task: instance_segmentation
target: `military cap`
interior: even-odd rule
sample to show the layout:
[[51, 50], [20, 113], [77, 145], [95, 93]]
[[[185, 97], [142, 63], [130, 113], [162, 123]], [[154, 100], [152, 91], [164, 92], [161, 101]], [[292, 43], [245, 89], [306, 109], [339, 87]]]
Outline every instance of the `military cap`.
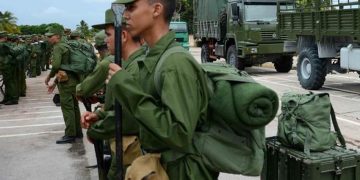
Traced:
[[71, 32], [70, 36], [75, 37], [80, 37], [81, 35], [82, 34], [78, 31], [76, 30]]
[[108, 25], [114, 24], [115, 20], [115, 16], [112, 10], [111, 9], [107, 9], [109, 10], [106, 10], [105, 15], [105, 23], [101, 24], [93, 25], [92, 27], [96, 29], [106, 29], [104, 28]]
[[95, 46], [99, 46], [106, 45], [105, 38], [106, 40], [106, 35], [104, 30], [101, 31], [97, 33], [96, 32], [95, 39]]
[[46, 28], [47, 32], [47, 33], [44, 34], [49, 37], [49, 36], [58, 35], [63, 35], [64, 30], [63, 27], [57, 26], [50, 26]]
[[117, 0], [114, 2], [112, 3], [119, 4], [126, 4], [131, 3], [137, 1], [135, 0]]

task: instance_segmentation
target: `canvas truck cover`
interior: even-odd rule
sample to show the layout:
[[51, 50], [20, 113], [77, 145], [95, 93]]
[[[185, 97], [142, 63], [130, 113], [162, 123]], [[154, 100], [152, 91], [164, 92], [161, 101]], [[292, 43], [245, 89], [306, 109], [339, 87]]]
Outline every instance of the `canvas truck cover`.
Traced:
[[218, 21], [220, 12], [224, 10], [226, 8], [227, 0], [194, 0], [194, 11], [196, 21]]

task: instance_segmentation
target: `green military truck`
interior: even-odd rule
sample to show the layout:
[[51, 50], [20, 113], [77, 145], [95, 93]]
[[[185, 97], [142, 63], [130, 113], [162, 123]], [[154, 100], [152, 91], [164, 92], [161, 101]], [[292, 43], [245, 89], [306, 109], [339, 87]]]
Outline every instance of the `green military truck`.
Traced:
[[296, 0], [296, 5], [286, 9], [278, 8], [278, 32], [283, 36], [288, 36], [288, 41], [292, 41], [298, 55], [297, 70], [298, 79], [302, 87], [306, 89], [315, 90], [321, 88], [325, 81], [327, 74], [335, 71], [341, 73], [346, 73], [350, 71], [360, 71], [360, 50], [359, 46], [360, 38], [360, 16], [359, 1], [339, 0]]
[[[194, 38], [197, 43], [201, 45], [201, 62], [211, 62], [220, 58], [225, 58], [227, 63], [231, 64], [240, 69], [267, 62], [273, 62], [276, 70], [279, 72], [289, 72], [292, 67], [293, 49], [288, 49], [286, 44], [284, 44], [284, 40], [287, 39], [286, 35], [280, 36], [276, 33], [277, 19], [277, 0], [193, 0], [194, 16]], [[281, 4], [290, 4], [281, 1]]]

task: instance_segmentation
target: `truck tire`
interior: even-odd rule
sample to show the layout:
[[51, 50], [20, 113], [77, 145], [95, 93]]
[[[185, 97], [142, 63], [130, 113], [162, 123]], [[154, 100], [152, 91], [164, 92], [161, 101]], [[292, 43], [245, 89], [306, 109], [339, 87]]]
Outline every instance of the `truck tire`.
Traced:
[[309, 90], [316, 90], [320, 89], [323, 85], [325, 81], [325, 78], [327, 74], [327, 61], [318, 57], [318, 52], [316, 48], [305, 48], [305, 49], [301, 51], [298, 58], [297, 69], [297, 73], [298, 79], [302, 87]]
[[274, 62], [274, 66], [277, 72], [282, 73], [287, 73], [292, 69], [293, 61], [292, 56], [282, 56]]
[[228, 49], [226, 59], [227, 63], [234, 66], [240, 70], [244, 70], [245, 68], [244, 63], [239, 61], [239, 58], [236, 56], [238, 55], [237, 50], [235, 46], [236, 45], [231, 45]]
[[201, 62], [203, 63], [212, 62], [210, 58], [209, 57], [209, 49], [207, 43], [203, 43], [201, 47]]

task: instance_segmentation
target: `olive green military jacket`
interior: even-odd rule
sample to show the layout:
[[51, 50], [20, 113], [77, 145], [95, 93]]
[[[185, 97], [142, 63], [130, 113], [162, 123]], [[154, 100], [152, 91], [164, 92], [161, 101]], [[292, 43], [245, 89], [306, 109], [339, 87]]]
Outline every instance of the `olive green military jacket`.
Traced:
[[173, 46], [181, 46], [175, 40], [175, 36], [174, 32], [170, 32], [164, 36], [150, 49], [144, 61], [138, 61], [139, 69], [139, 79], [140, 84], [126, 71], [118, 71], [111, 79], [107, 87], [121, 103], [123, 107], [128, 108], [130, 112], [134, 115], [140, 126], [140, 141], [144, 149], [149, 152], [162, 152], [169, 149], [184, 152], [188, 152], [191, 145], [193, 136], [198, 124], [206, 120], [208, 97], [205, 75], [200, 66], [192, 56], [188, 54], [178, 53], [170, 54], [159, 69], [160, 79], [161, 95], [155, 90], [154, 79], [155, 67], [164, 51]]
[[81, 83], [76, 86], [76, 95], [78, 96], [89, 97], [91, 96], [105, 86], [105, 81], [108, 75], [109, 68], [109, 64], [113, 62], [114, 62], [114, 56], [108, 56], [104, 58], [104, 59], [97, 63], [97, 64], [95, 68], [92, 73], [89, 74]]
[[52, 68], [49, 75], [51, 76], [49, 77], [54, 77], [55, 75], [60, 69], [61, 64], [69, 64], [70, 52], [66, 45], [65, 46], [64, 41], [60, 41], [60, 42], [54, 45], [52, 55]]
[[[101, 120], [91, 126], [87, 132], [87, 135], [94, 139], [109, 139], [115, 137], [115, 114], [113, 109], [114, 103], [114, 98], [112, 92], [107, 89], [105, 96], [105, 101], [104, 110], [98, 110], [95, 112]], [[128, 72], [129, 72], [134, 79], [138, 79], [139, 71], [137, 61], [143, 59], [145, 52], [145, 47], [143, 47], [131, 54], [127, 61], [123, 61], [123, 68]], [[132, 114], [125, 108], [123, 108], [122, 120], [123, 122], [123, 135], [135, 135], [139, 133], [139, 128], [137, 122]]]
[[10, 45], [6, 42], [1, 42], [0, 45], [0, 71], [3, 70], [5, 70], [10, 63], [11, 61], [11, 49]]

